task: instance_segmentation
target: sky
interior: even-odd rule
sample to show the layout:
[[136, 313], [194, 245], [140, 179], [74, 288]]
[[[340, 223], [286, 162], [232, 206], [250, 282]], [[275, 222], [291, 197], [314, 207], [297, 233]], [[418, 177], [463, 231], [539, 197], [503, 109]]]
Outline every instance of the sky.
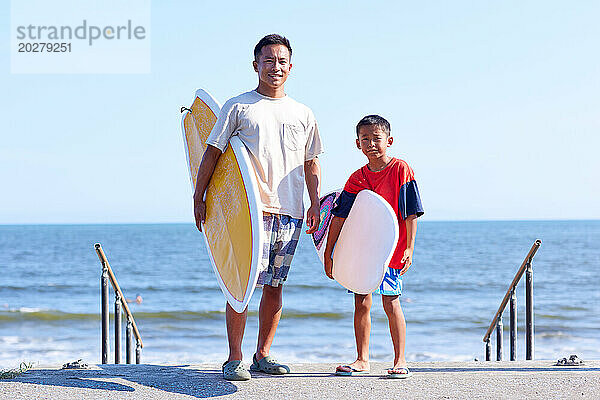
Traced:
[[415, 172], [428, 220], [600, 219], [600, 102], [599, 1], [494, 1], [366, 2], [208, 2], [204, 1], [152, 2], [149, 35], [151, 53], [149, 73], [107, 74], [11, 74], [11, 46], [10, 1], [1, 2], [0, 47], [0, 183], [0, 224], [193, 222], [192, 197], [181, 131], [180, 106], [190, 106], [197, 88], [208, 90], [222, 104], [229, 98], [258, 86], [251, 63], [254, 46], [264, 34], [279, 33], [291, 39], [293, 69], [286, 85], [286, 93], [314, 110], [326, 151], [322, 156], [322, 194], [343, 186], [349, 175], [367, 161], [354, 144], [356, 123], [366, 114], [379, 114], [390, 120], [395, 141], [389, 153], [408, 162]]

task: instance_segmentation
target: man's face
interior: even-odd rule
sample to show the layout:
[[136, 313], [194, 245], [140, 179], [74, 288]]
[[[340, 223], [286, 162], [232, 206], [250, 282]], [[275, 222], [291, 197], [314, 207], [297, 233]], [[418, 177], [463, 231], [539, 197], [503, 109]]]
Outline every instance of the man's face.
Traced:
[[292, 65], [290, 59], [289, 51], [286, 46], [278, 44], [263, 46], [260, 56], [253, 63], [254, 68], [258, 75], [260, 83], [274, 89], [278, 89], [283, 86], [290, 72]]

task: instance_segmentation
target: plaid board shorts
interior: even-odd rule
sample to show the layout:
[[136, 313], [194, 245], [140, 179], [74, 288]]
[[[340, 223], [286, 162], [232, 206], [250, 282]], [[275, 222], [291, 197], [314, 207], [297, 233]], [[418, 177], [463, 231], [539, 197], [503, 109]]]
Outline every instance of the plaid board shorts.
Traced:
[[257, 286], [266, 285], [276, 287], [283, 283], [287, 278], [290, 267], [298, 242], [303, 222], [303, 219], [295, 219], [287, 215], [263, 213], [264, 237], [264, 242], [262, 262], [261, 262]]

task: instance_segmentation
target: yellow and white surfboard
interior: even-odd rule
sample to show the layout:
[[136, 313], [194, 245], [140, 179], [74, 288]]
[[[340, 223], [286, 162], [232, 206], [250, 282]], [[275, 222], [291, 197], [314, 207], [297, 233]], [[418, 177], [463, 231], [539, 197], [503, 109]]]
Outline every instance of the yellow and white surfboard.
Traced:
[[[212, 265], [220, 287], [229, 303], [235, 311], [242, 312], [246, 307], [255, 288], [258, 276], [258, 267], [262, 257], [263, 239], [262, 205], [255, 174], [245, 146], [236, 135], [230, 139], [229, 145], [219, 159], [205, 194], [206, 208], [206, 219], [202, 227]], [[182, 129], [193, 191], [195, 188], [197, 174], [206, 146], [206, 141], [219, 115], [220, 107], [216, 100], [206, 91], [198, 89], [191, 109], [182, 115]]]

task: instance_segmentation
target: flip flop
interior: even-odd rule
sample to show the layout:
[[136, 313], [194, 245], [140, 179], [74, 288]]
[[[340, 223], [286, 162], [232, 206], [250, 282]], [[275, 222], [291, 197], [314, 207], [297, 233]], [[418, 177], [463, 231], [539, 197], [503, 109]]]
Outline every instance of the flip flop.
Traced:
[[402, 367], [398, 368], [391, 368], [387, 370], [387, 377], [391, 379], [404, 379], [408, 378], [412, 376], [412, 372], [406, 367]]
[[[358, 370], [348, 365], [341, 365], [336, 368], [336, 370], [335, 375], [342, 376], [349, 376], [364, 375], [369, 373], [371, 371], [367, 370]], [[345, 371], [340, 369], [343, 368], [349, 369], [349, 371]]]

